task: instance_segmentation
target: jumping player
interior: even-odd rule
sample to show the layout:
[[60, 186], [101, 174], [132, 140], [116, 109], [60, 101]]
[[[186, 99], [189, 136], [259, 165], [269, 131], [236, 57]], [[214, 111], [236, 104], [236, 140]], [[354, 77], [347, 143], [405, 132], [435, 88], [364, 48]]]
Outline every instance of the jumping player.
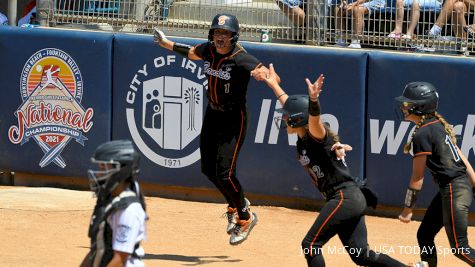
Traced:
[[[314, 184], [326, 199], [326, 203], [322, 208], [319, 215], [302, 242], [302, 250], [305, 256], [309, 267], [326, 266], [322, 253], [322, 248], [333, 236], [338, 235], [354, 263], [363, 266], [407, 266], [384, 254], [379, 254], [369, 249], [367, 238], [367, 231], [364, 218], [364, 212], [367, 205], [366, 195], [370, 196], [371, 192], [365, 190], [365, 195], [356, 183], [354, 178], [350, 173], [344, 158], [338, 158], [333, 146], [339, 141], [339, 137], [334, 133], [320, 119], [321, 109], [318, 97], [322, 91], [324, 79], [323, 74], [313, 83], [306, 79], [308, 87], [308, 95], [294, 95], [288, 96], [278, 83], [273, 66], [269, 67], [270, 74], [265, 80], [283, 106], [283, 114], [282, 119], [287, 125], [288, 134], [296, 133], [298, 137], [297, 150], [300, 162], [310, 175]], [[420, 262], [409, 266], [425, 266], [426, 263]], [[350, 251], [360, 251], [360, 253], [350, 253]]]
[[145, 238], [145, 223], [146, 217], [144, 200], [137, 179], [137, 174], [139, 170], [139, 157], [130, 140], [118, 140], [104, 143], [97, 148], [92, 159], [93, 164], [98, 164], [99, 170], [89, 170], [88, 174], [90, 181], [91, 189], [97, 197], [97, 202], [91, 220], [89, 231], [89, 236], [91, 240], [91, 249], [82, 262], [81, 267], [123, 266], [130, 267], [143, 267], [144, 263], [141, 259], [144, 255], [144, 251], [140, 244]]
[[228, 203], [227, 214], [228, 223], [226, 231], [230, 236], [230, 244], [235, 245], [244, 241], [253, 227], [257, 222], [256, 214], [249, 211], [249, 202], [245, 197], [241, 185], [236, 176], [236, 169], [237, 159], [246, 134], [248, 116], [246, 106], [246, 96], [247, 88], [251, 75], [262, 77], [259, 73], [267, 73], [268, 69], [261, 64], [255, 57], [251, 55], [237, 42], [239, 38], [239, 24], [237, 18], [230, 14], [218, 14], [213, 18], [208, 37], [208, 42], [200, 44], [194, 47], [184, 44], [173, 42], [166, 38], [162, 31], [155, 29], [154, 34], [155, 41], [161, 46], [177, 53], [192, 60], [204, 60], [204, 69], [208, 79], [208, 89], [207, 94], [208, 102], [200, 137], [201, 167], [203, 172], [213, 184], [217, 187]]
[[436, 235], [443, 226], [447, 234], [452, 251], [458, 258], [475, 267], [475, 251], [469, 245], [467, 236], [468, 216], [469, 210], [472, 200], [472, 188], [475, 184], [475, 174], [471, 165], [456, 144], [455, 135], [451, 126], [437, 111], [439, 97], [435, 87], [431, 84], [426, 82], [413, 82], [406, 85], [401, 96], [395, 98], [399, 104], [405, 120], [413, 122], [417, 125], [409, 142], [404, 148], [405, 154], [410, 152], [413, 156], [413, 168], [409, 186], [406, 193], [405, 206], [399, 217], [401, 221], [406, 223], [410, 222], [418, 194], [422, 187], [425, 167], [428, 168], [439, 187], [439, 191], [429, 206], [418, 230], [417, 237], [421, 252], [421, 258], [429, 263], [430, 267], [437, 267], [437, 252], [434, 241]]

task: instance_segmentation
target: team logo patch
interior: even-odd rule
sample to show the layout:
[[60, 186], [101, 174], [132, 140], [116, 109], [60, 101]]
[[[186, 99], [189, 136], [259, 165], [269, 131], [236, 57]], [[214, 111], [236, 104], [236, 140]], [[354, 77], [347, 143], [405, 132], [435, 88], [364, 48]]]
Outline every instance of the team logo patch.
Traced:
[[[207, 87], [207, 80], [203, 70], [192, 61], [182, 57], [178, 63], [174, 54], [169, 56], [156, 58], [153, 64], [145, 64], [136, 74], [129, 87], [131, 90], [127, 93], [126, 100], [128, 104], [126, 108], [126, 119], [132, 138], [139, 149], [148, 159], [161, 166], [171, 168], [181, 168], [192, 164], [200, 159], [199, 143], [197, 142], [201, 129], [203, 118], [203, 106], [204, 94]], [[181, 76], [176, 76], [179, 72]]]
[[70, 141], [74, 140], [84, 146], [84, 141], [88, 139], [84, 136], [93, 126], [92, 118], [94, 113], [92, 108], [85, 109], [81, 104], [83, 93], [83, 82], [80, 70], [72, 57], [63, 51], [55, 48], [45, 48], [37, 52], [28, 59], [23, 68], [20, 80], [20, 90], [22, 103], [16, 111], [17, 124], [10, 127], [8, 133], [10, 142], [22, 145], [32, 139], [38, 144], [44, 153], [39, 163], [42, 168], [52, 163], [62, 168], [66, 167], [66, 163], [60, 155], [63, 150]]
[[120, 243], [124, 243], [128, 241], [129, 233], [131, 229], [132, 228], [126, 225], [121, 225], [123, 224], [117, 226], [117, 227], [116, 241]]
[[229, 19], [229, 17], [225, 15], [223, 15], [219, 17], [218, 20], [218, 25], [222, 26], [223, 25], [225, 24], [227, 19]]

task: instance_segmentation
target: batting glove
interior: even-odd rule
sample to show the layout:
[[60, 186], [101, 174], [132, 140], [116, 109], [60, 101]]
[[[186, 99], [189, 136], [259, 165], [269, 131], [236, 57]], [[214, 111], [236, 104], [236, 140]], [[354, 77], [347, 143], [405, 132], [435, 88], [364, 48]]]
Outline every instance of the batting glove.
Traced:
[[157, 28], [154, 28], [154, 41], [160, 43], [161, 43], [165, 40], [167, 39], [165, 35], [162, 31]]

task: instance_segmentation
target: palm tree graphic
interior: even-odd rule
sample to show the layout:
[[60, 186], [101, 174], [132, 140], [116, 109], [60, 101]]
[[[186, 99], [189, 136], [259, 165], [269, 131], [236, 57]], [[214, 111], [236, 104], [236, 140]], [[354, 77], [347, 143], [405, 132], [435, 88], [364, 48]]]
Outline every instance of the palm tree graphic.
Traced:
[[184, 94], [185, 96], [184, 98], [186, 102], [189, 106], [189, 115], [188, 113], [189, 119], [188, 130], [194, 130], [196, 131], [195, 125], [195, 121], [194, 116], [195, 118], [195, 104], [199, 104], [200, 99], [200, 95], [198, 90], [196, 88], [192, 87], [186, 90]]

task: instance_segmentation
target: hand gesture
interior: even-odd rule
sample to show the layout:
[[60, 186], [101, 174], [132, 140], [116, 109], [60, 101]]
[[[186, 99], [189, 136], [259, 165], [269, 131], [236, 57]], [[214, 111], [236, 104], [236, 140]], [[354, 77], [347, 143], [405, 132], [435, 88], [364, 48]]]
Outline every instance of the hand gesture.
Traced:
[[268, 73], [263, 80], [265, 81], [268, 86], [272, 88], [279, 84], [280, 82], [280, 78], [277, 73], [276, 73], [272, 63], [269, 66]]
[[336, 157], [339, 161], [340, 160], [344, 159], [346, 155], [346, 151], [351, 151], [352, 149], [352, 147], [350, 145], [346, 144], [342, 144], [340, 142], [334, 143], [331, 148], [331, 151], [335, 151]]
[[309, 97], [310, 95], [310, 100], [316, 101], [316, 100], [319, 96], [319, 95], [322, 91], [324, 80], [325, 78], [322, 73], [320, 75], [317, 80], [313, 83], [312, 84], [308, 78], [305, 79], [308, 87]]
[[156, 42], [160, 44], [162, 47], [167, 41], [168, 43], [168, 40], [166, 36], [162, 31], [157, 28], [154, 28], [154, 42]]
[[409, 223], [411, 220], [413, 213], [411, 208], [409, 208], [405, 207], [399, 216], [399, 220], [404, 223]]
[[269, 74], [269, 69], [261, 64], [259, 64], [255, 69], [251, 71], [251, 76], [255, 78], [258, 81], [264, 81], [267, 76], [268, 78]]

